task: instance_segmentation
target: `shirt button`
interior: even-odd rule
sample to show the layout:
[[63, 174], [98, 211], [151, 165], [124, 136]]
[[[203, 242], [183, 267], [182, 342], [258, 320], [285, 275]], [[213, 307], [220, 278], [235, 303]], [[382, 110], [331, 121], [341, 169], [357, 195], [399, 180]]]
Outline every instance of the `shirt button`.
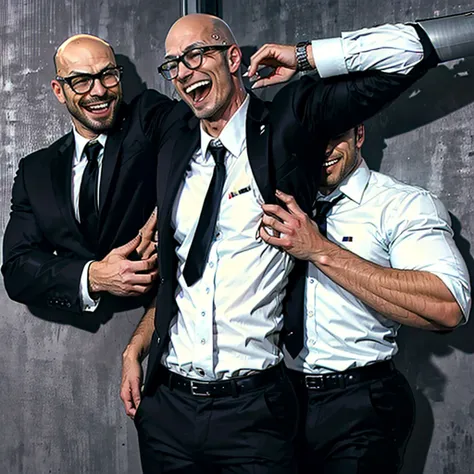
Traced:
[[205, 292], [207, 293], [205, 294], [209, 294], [210, 292], [210, 288], [206, 288]]
[[312, 346], [316, 345], [316, 340], [314, 339], [310, 339], [310, 341], [309, 341]]
[[309, 317], [313, 317], [314, 316], [314, 312], [313, 311], [309, 311], [308, 314]]
[[221, 233], [219, 232], [217, 232], [215, 236], [216, 239], [219, 239], [221, 237]]
[[196, 368], [196, 371], [200, 376], [204, 376], [205, 375], [205, 371], [201, 368]]
[[206, 315], [205, 311], [202, 311], [201, 314], [202, 318], [203, 317]]
[[212, 262], [210, 262], [209, 265], [210, 268], [213, 268], [214, 267], [214, 263]]
[[204, 338], [202, 339], [200, 340], [202, 341], [200, 341], [202, 345], [205, 345], [206, 341]]
[[312, 277], [310, 280], [310, 284], [314, 284], [314, 280], [315, 281]]

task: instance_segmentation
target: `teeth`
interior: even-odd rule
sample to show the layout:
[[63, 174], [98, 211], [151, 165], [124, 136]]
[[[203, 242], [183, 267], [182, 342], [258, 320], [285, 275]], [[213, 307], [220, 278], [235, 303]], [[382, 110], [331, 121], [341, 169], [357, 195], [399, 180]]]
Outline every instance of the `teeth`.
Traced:
[[328, 161], [324, 163], [323, 162], [323, 167], [328, 167], [333, 165], [339, 161], [339, 159], [335, 159], [335, 160]]
[[90, 105], [89, 108], [93, 110], [102, 110], [108, 108], [109, 104], [107, 103], [103, 103], [105, 104]]
[[206, 86], [210, 84], [210, 81], [208, 80], [204, 80], [193, 84], [194, 85], [189, 86], [185, 91], [188, 95], [199, 87]]

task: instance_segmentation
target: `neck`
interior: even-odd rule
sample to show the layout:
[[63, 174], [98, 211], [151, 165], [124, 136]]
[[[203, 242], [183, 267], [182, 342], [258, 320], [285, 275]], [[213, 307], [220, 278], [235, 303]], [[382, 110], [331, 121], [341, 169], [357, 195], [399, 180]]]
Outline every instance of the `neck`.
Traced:
[[224, 128], [243, 103], [246, 97], [246, 93], [243, 87], [240, 87], [232, 97], [229, 103], [221, 113], [214, 117], [210, 119], [202, 119], [201, 122], [203, 129], [211, 136], [215, 138], [219, 136]]

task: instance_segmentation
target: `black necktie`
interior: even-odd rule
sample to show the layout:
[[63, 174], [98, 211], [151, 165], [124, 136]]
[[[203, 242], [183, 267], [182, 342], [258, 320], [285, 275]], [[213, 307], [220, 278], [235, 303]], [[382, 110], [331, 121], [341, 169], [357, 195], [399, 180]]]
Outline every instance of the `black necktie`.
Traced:
[[[304, 301], [306, 278], [308, 267], [308, 261], [296, 260], [295, 267], [290, 277], [287, 289], [287, 296], [285, 302], [285, 329], [284, 340], [286, 349], [293, 358], [297, 357], [304, 345], [304, 320], [303, 315], [305, 306]], [[317, 215], [314, 219], [318, 226], [322, 235], [326, 236], [327, 226], [327, 216], [332, 207], [345, 196], [342, 194], [331, 201], [317, 201], [316, 204]]]
[[331, 201], [316, 201], [316, 208], [317, 214], [314, 220], [318, 226], [321, 234], [326, 237], [327, 235], [327, 216], [332, 207], [344, 197], [344, 194], [340, 194], [340, 195]]
[[85, 147], [84, 152], [88, 160], [81, 182], [79, 198], [79, 205], [80, 227], [82, 232], [85, 237], [87, 242], [94, 246], [97, 240], [98, 226], [98, 211], [97, 198], [98, 176], [98, 157], [103, 145], [96, 141], [90, 142]]
[[205, 198], [200, 217], [184, 268], [183, 273], [186, 282], [189, 287], [201, 278], [207, 261], [222, 198], [222, 192], [226, 175], [226, 171], [224, 162], [226, 151], [225, 147], [221, 146], [210, 146], [209, 149], [215, 161], [215, 166], [211, 182]]

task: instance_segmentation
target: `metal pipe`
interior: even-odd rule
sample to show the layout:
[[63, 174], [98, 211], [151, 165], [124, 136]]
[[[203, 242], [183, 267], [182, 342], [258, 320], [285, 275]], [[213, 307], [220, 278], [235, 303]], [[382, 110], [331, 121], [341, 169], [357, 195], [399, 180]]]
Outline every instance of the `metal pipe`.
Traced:
[[474, 12], [470, 11], [465, 13], [423, 20], [416, 20], [416, 22], [425, 32], [432, 43], [441, 62], [474, 55]]

